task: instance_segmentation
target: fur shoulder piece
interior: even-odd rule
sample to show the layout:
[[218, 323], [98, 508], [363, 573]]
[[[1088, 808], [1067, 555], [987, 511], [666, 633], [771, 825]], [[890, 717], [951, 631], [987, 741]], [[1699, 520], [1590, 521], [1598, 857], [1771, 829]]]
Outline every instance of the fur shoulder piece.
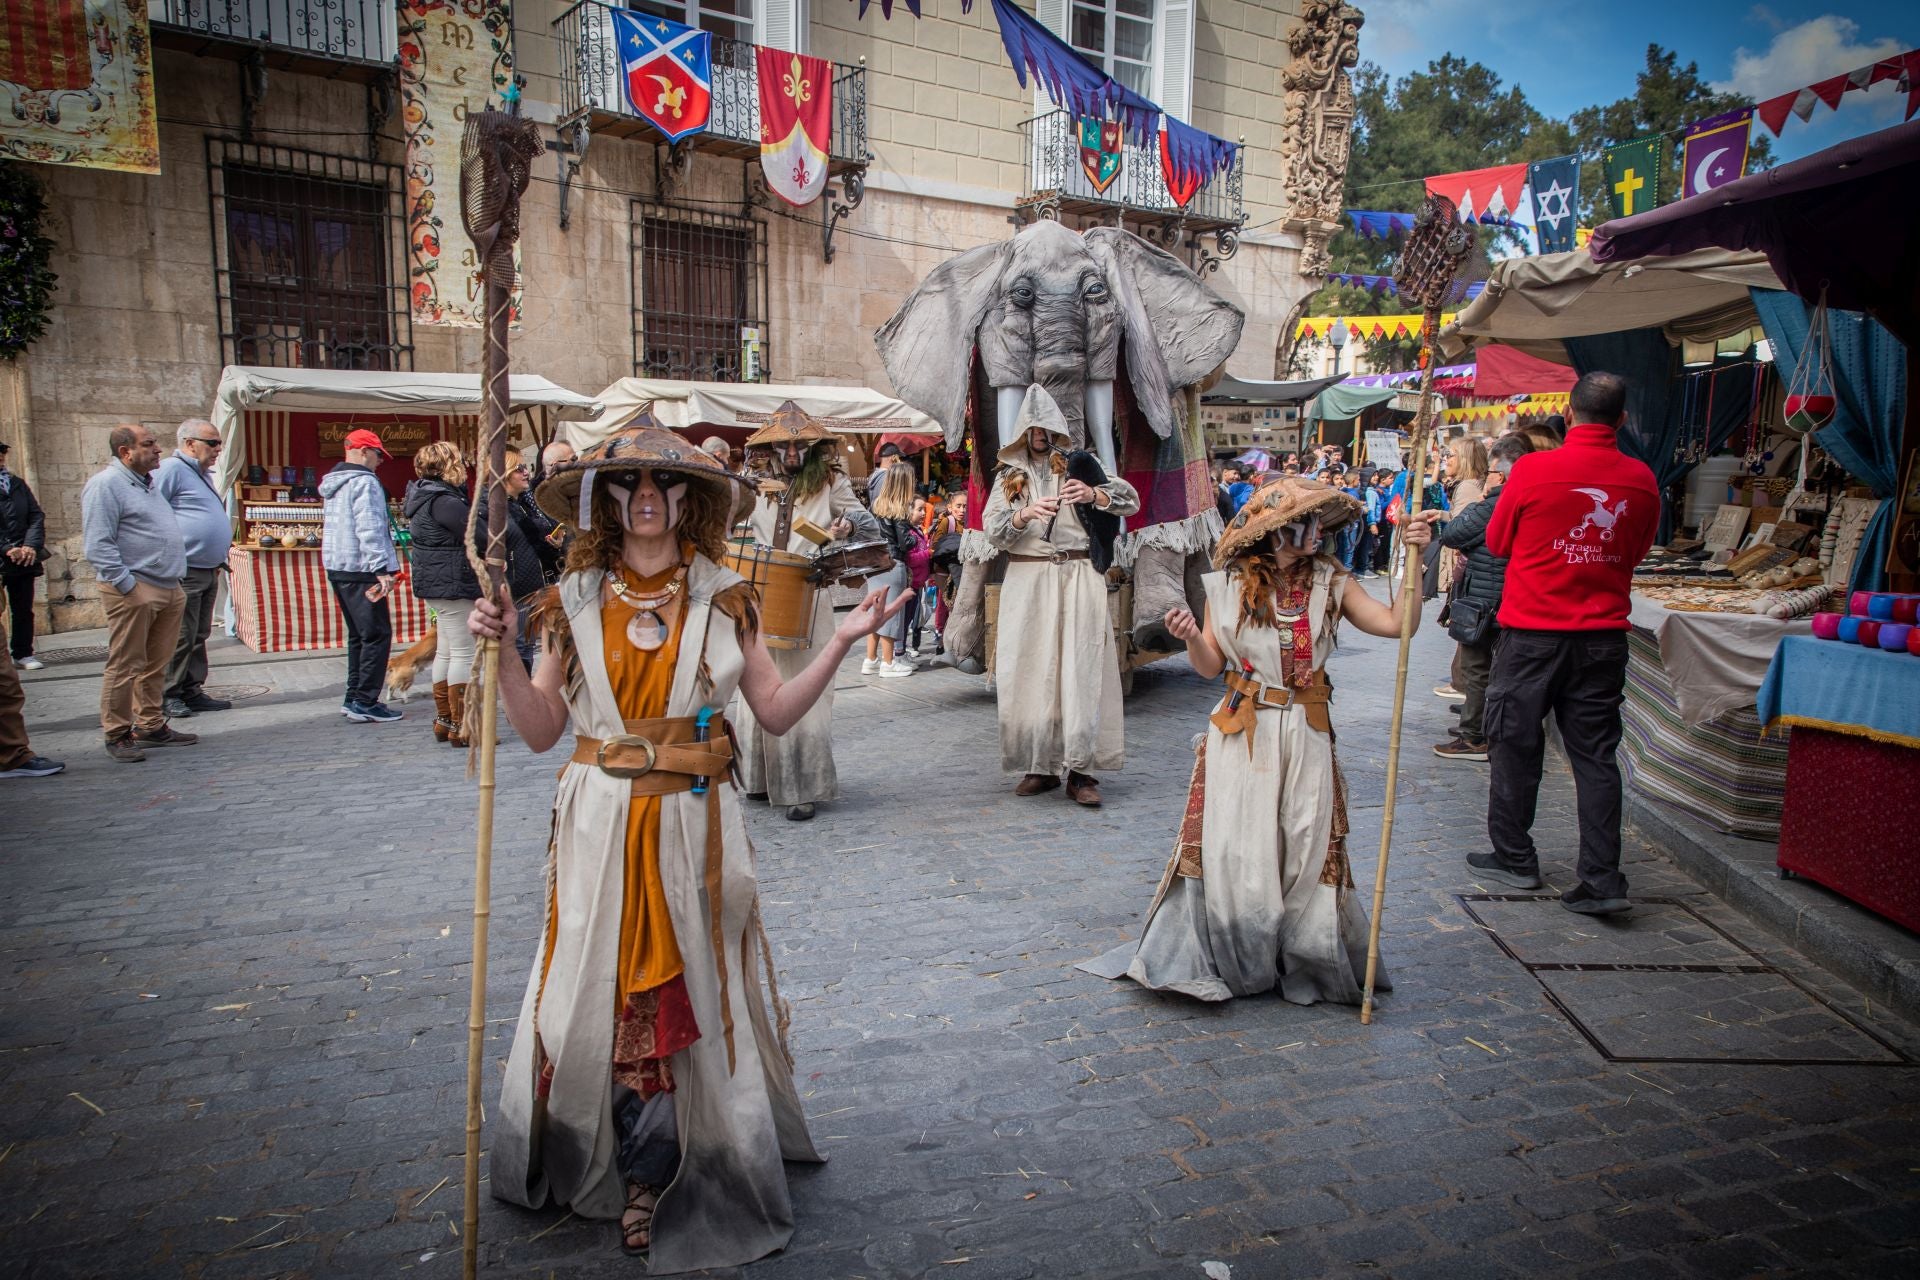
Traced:
[[1008, 501], [1013, 504], [1022, 504], [1028, 489], [1029, 477], [1025, 471], [1015, 467], [1003, 465], [999, 470], [999, 482]]
[[737, 638], [744, 647], [750, 634], [758, 633], [760, 624], [758, 595], [751, 583], [737, 578], [733, 583], [715, 592], [712, 598], [712, 608], [733, 620]]

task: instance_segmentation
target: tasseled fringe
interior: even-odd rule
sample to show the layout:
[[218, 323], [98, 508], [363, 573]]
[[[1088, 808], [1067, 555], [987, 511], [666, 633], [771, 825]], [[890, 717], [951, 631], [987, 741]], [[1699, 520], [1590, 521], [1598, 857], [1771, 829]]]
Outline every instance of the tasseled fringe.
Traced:
[[959, 557], [963, 563], [984, 564], [992, 562], [1000, 553], [999, 548], [995, 547], [983, 530], [969, 530], [963, 531]]
[[1130, 570], [1142, 548], [1170, 549], [1181, 554], [1210, 553], [1225, 529], [1216, 509], [1210, 508], [1201, 513], [1183, 520], [1163, 523], [1138, 532], [1124, 534], [1116, 541], [1115, 564]]

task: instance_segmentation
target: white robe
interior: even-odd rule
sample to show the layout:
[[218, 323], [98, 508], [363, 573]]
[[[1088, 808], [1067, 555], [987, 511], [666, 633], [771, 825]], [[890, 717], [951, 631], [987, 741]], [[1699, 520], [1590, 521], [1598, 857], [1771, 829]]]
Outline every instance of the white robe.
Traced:
[[[829, 684], [807, 714], [782, 737], [765, 733], [741, 700], [731, 713], [739, 736], [742, 789], [749, 794], [765, 793], [771, 805], [783, 807], [837, 799], [837, 773], [832, 750], [833, 685]], [[794, 521], [804, 519], [824, 529], [844, 515], [861, 528], [871, 522], [846, 476], [836, 471], [828, 486], [793, 505]], [[809, 649], [769, 649], [773, 664], [784, 682], [802, 673], [836, 628], [830, 589], [823, 586], [815, 595]], [[772, 546], [778, 518], [778, 502], [770, 496], [757, 497], [750, 519], [754, 539], [764, 546]], [[820, 548], [792, 531], [783, 550], [812, 557]]]
[[[1003, 771], [1057, 776], [1067, 770], [1088, 773], [1118, 769], [1124, 765], [1123, 703], [1107, 584], [1088, 558], [1052, 562], [1010, 561], [999, 594], [994, 668]], [[1065, 477], [1052, 472], [1049, 458], [1033, 463], [1023, 438], [1000, 452], [1003, 465], [982, 518], [986, 536], [996, 549], [1020, 556], [1086, 549], [1090, 543], [1072, 505], [1063, 505], [1056, 519], [1014, 528], [1013, 514], [1037, 498], [1057, 496]], [[1101, 487], [1112, 501], [1105, 510], [1122, 517], [1136, 512], [1141, 504], [1134, 487], [1116, 476]], [[1006, 491], [1010, 473], [1024, 474], [1027, 488], [1016, 502]]]
[[[1091, 972], [1213, 1002], [1279, 988], [1286, 999], [1305, 1005], [1320, 1000], [1359, 1004], [1364, 976], [1368, 924], [1341, 856], [1328, 866], [1336, 802], [1336, 773], [1332, 737], [1311, 727], [1305, 705], [1257, 710], [1251, 756], [1243, 734], [1225, 735], [1210, 723], [1206, 737], [1201, 877], [1181, 876], [1170, 863], [1138, 939], [1078, 967]], [[1254, 679], [1267, 686], [1282, 685], [1282, 648], [1290, 645], [1291, 627], [1240, 626], [1240, 584], [1225, 572], [1204, 576], [1208, 615], [1232, 671], [1251, 660]], [[1321, 671], [1334, 646], [1347, 575], [1328, 557], [1316, 559], [1308, 609], [1313, 621], [1314, 668]]]
[[[755, 939], [757, 879], [735, 789], [727, 779], [714, 779], [724, 831], [721, 888], [727, 1003], [732, 1015], [735, 1064], [730, 1073], [705, 881], [707, 798], [684, 792], [662, 796], [660, 870], [700, 1039], [670, 1059], [681, 1159], [677, 1173], [657, 1202], [650, 1267], [655, 1274], [743, 1265], [787, 1245], [794, 1220], [782, 1160], [816, 1161], [787, 1057], [767, 1012]], [[489, 1184], [494, 1197], [534, 1209], [556, 1202], [587, 1218], [618, 1218], [624, 1206], [612, 1081], [619, 929], [624, 889], [629, 783], [591, 765], [569, 762], [562, 769], [555, 800], [547, 892], [557, 906], [558, 934], [540, 940], [505, 1072], [491, 1145]], [[713, 595], [741, 579], [698, 555], [688, 570], [686, 615], [666, 713], [679, 717], [726, 705], [745, 664], [732, 621], [712, 606]], [[606, 667], [600, 625], [600, 573], [563, 576], [560, 589], [581, 671], [565, 692], [574, 731], [602, 739], [623, 730]], [[550, 1094], [538, 1099], [539, 1047], [554, 1065]], [[550, 948], [553, 956], [542, 994], [541, 965]], [[703, 653], [713, 684], [700, 683]]]

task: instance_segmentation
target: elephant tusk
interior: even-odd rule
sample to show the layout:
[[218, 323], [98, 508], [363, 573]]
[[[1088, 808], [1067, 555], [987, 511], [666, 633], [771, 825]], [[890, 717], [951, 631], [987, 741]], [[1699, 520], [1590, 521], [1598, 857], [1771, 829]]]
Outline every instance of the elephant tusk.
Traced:
[[1085, 423], [1088, 437], [1103, 467], [1110, 478], [1118, 475], [1113, 433], [1114, 413], [1114, 382], [1110, 379], [1087, 382], [1085, 389]]
[[1000, 387], [995, 389], [997, 418], [995, 425], [997, 436], [991, 450], [987, 451], [989, 458], [1012, 441], [1016, 433], [1021, 408], [1027, 393], [1026, 386]]

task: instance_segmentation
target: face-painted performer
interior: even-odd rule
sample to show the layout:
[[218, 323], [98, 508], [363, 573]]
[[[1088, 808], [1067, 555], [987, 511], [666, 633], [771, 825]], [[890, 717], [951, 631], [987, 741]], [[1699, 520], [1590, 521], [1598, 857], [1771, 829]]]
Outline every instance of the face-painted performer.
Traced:
[[[789, 400], [747, 442], [748, 452], [769, 447], [776, 474], [763, 482], [749, 520], [754, 540], [760, 545], [796, 554], [813, 556], [821, 548], [794, 530], [803, 520], [829, 532], [835, 539], [878, 541], [881, 530], [836, 462], [836, 443], [830, 431]], [[785, 808], [790, 820], [811, 820], [817, 804], [837, 799], [837, 774], [832, 751], [832, 689], [830, 684], [805, 718], [779, 738], [762, 732], [750, 709], [740, 717], [740, 765], [743, 788], [750, 795], [764, 794], [772, 806]], [[812, 648], [773, 651], [773, 663], [781, 675], [788, 678], [805, 668], [835, 625], [830, 591], [816, 591], [811, 629]], [[783, 499], [790, 507], [783, 517]]]
[[[1213, 715], [1194, 769], [1185, 819], [1139, 938], [1079, 967], [1212, 1002], [1279, 989], [1290, 1002], [1361, 1002], [1368, 926], [1348, 869], [1345, 786], [1334, 755], [1329, 708], [1331, 688], [1324, 669], [1342, 616], [1365, 634], [1397, 638], [1406, 596], [1392, 609], [1376, 600], [1324, 549], [1330, 536], [1364, 509], [1340, 490], [1298, 478], [1282, 478], [1258, 489], [1230, 523], [1214, 555], [1219, 571], [1205, 575], [1205, 625], [1182, 609], [1168, 614], [1168, 628], [1186, 640], [1194, 668], [1207, 679], [1226, 671], [1226, 689]], [[1430, 526], [1414, 521], [1403, 535], [1416, 548], [1431, 540]]]
[[990, 543], [1008, 553], [1009, 564], [999, 595], [994, 667], [1003, 770], [1021, 774], [1014, 794], [1029, 797], [1059, 786], [1064, 773], [1069, 796], [1081, 805], [1098, 806], [1102, 800], [1092, 771], [1118, 769], [1125, 763], [1122, 696], [1105, 578], [1092, 562], [1088, 529], [1080, 513], [1097, 511], [1115, 519], [1137, 511], [1141, 502], [1135, 488], [1116, 475], [1095, 487], [1067, 475], [1067, 424], [1048, 393], [1037, 385], [1028, 392], [1017, 419], [1020, 430], [998, 456], [1001, 465], [982, 519]]
[[[760, 638], [753, 588], [720, 563], [730, 513], [744, 482], [643, 415], [620, 434], [555, 470], [536, 493], [543, 511], [576, 527], [563, 575], [523, 620], [543, 638], [536, 670], [504, 662], [499, 684], [509, 723], [533, 751], [547, 751], [571, 728], [576, 737], [553, 807], [545, 920], [495, 1114], [489, 1181], [495, 1197], [533, 1208], [557, 1202], [583, 1217], [621, 1220], [623, 1248], [649, 1255], [653, 1273], [740, 1266], [786, 1246], [794, 1225], [782, 1160], [816, 1160], [793, 1083], [780, 1000], [777, 1032], [761, 982], [772, 984], [771, 958], [760, 924], [755, 873], [732, 774], [733, 737], [722, 711], [736, 692], [766, 733], [786, 732], [826, 690], [847, 650], [905, 604], [869, 595], [816, 648], [806, 669], [783, 681]], [[512, 608], [480, 600], [469, 624], [476, 633], [510, 642], [522, 621]]]

